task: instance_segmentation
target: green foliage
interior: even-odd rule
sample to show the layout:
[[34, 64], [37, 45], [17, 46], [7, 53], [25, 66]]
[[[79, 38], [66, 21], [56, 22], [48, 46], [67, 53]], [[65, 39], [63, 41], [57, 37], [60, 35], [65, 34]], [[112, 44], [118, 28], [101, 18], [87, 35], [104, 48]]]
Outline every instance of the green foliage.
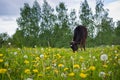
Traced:
[[7, 33], [0, 33], [0, 49], [3, 45], [7, 45], [7, 43], [9, 40], [10, 39]]
[[120, 21], [117, 22], [117, 27], [115, 29], [115, 35], [114, 42], [112, 43], [117, 44], [119, 44], [120, 46]]

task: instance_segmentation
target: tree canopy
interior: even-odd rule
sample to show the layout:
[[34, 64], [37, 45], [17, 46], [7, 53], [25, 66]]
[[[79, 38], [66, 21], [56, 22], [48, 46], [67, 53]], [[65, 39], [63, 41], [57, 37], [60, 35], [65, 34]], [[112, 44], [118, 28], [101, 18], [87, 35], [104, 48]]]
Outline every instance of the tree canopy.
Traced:
[[[20, 8], [20, 16], [16, 21], [18, 25], [18, 27], [15, 34], [8, 40], [12, 42], [13, 46], [14, 45], [17, 47], [27, 46], [28, 47], [40, 46], [45, 47], [69, 47], [69, 42], [72, 40], [74, 28], [78, 25], [84, 25], [87, 27], [88, 31], [87, 46], [90, 47], [102, 45], [109, 45], [116, 44], [120, 44], [119, 39], [120, 41], [120, 21], [117, 22], [116, 25], [112, 18], [108, 17], [109, 13], [108, 9], [105, 9], [103, 0], [96, 0], [95, 12], [94, 13], [89, 5], [87, 0], [85, 0], [80, 4], [79, 13], [77, 14], [75, 9], [71, 9], [71, 11], [68, 11], [68, 9], [65, 3], [61, 2], [55, 7], [57, 8], [52, 8], [50, 4], [45, 0], [44, 1], [42, 5], [38, 5], [40, 4], [35, 0], [32, 7], [27, 3], [24, 3], [24, 7]], [[2, 45], [3, 43], [1, 42], [6, 41], [6, 40], [3, 34], [0, 34], [0, 41]]]

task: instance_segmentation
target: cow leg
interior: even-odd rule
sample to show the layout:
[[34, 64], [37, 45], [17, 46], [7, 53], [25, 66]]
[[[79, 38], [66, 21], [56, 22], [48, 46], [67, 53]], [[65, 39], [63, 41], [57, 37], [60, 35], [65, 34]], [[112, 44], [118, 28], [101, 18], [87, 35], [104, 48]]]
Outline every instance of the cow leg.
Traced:
[[82, 39], [80, 42], [80, 47], [82, 52], [83, 43]]
[[84, 38], [83, 43], [83, 47], [85, 52], [85, 42], [86, 42]]

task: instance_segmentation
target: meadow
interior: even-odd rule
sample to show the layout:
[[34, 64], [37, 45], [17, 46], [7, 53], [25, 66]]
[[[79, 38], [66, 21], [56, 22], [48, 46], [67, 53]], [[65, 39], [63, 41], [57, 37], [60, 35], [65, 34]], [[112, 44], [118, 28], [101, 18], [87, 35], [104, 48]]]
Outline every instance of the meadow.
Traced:
[[120, 46], [116, 45], [117, 46], [111, 45], [113, 46], [103, 46], [92, 48], [87, 48], [86, 51], [79, 51], [75, 53], [74, 54], [70, 48], [49, 48], [51, 47], [45, 48], [40, 47], [32, 48], [27, 48], [25, 47], [21, 49], [19, 48], [1, 48], [0, 51], [0, 80], [120, 80]]

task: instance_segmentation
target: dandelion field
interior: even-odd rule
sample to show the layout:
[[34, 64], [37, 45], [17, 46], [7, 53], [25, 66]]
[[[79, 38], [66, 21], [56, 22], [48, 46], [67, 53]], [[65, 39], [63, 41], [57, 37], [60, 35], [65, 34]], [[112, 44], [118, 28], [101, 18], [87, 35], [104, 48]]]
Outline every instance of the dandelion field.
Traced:
[[70, 48], [37, 48], [39, 47], [33, 48], [21, 48], [23, 49], [17, 48], [1, 48], [0, 51], [0, 80], [119, 80], [120, 78], [120, 46], [116, 46], [112, 45], [114, 46], [106, 46], [91, 48], [87, 48], [86, 51], [79, 51], [75, 53], [74, 54]]

